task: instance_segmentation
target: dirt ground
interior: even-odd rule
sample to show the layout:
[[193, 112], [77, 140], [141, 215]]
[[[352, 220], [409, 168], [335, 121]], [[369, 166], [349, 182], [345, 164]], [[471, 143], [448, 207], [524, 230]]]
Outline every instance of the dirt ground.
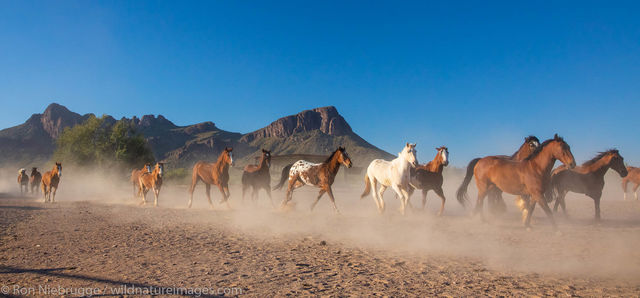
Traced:
[[[159, 208], [138, 205], [125, 185], [116, 191], [74, 184], [71, 177], [63, 177], [56, 204], [43, 204], [40, 197], [20, 196], [8, 191], [0, 194], [0, 285], [4, 294], [15, 295], [25, 294], [38, 295], [57, 293], [95, 295], [145, 294], [117, 291], [151, 289], [163, 295], [182, 289], [184, 294], [272, 296], [294, 295], [415, 296], [639, 296], [640, 289], [640, 201], [622, 201], [621, 192], [609, 191], [602, 204], [603, 222], [593, 223], [593, 202], [579, 195], [567, 197], [570, 218], [557, 217], [561, 235], [554, 233], [540, 208], [535, 211], [532, 232], [523, 228], [512, 197], [506, 196], [509, 210], [505, 215], [484, 222], [460, 207], [453, 197], [454, 180], [446, 192], [449, 197], [444, 216], [435, 217], [439, 201], [432, 193], [426, 211], [415, 210], [401, 217], [395, 198], [388, 192], [385, 199], [389, 206], [384, 214], [378, 215], [370, 196], [360, 200], [361, 185], [336, 185], [334, 192], [342, 215], [335, 215], [325, 197], [313, 212], [308, 211], [316, 190], [306, 187], [294, 194], [294, 206], [288, 211], [273, 210], [263, 193], [258, 202], [242, 201], [238, 187], [232, 187], [232, 210], [219, 204], [220, 194], [213, 190], [215, 209], [209, 209], [202, 185], [196, 189], [193, 208], [186, 209], [188, 197], [185, 186], [167, 184], [161, 195]], [[273, 201], [278, 205], [284, 193], [276, 190]], [[419, 196], [413, 195], [413, 205], [420, 206]]]

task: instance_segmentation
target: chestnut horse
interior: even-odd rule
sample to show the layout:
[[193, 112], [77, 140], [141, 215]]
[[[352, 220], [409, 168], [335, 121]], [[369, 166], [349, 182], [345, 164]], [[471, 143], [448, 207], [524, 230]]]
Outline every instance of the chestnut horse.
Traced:
[[151, 173], [145, 172], [140, 175], [138, 179], [139, 185], [139, 190], [138, 194], [141, 198], [142, 202], [139, 204], [144, 205], [146, 202], [146, 195], [149, 190], [152, 189], [154, 194], [154, 206], [157, 207], [158, 205], [158, 199], [163, 180], [162, 180], [164, 164], [162, 163], [156, 163], [154, 169]]
[[352, 164], [351, 160], [344, 147], [340, 147], [335, 151], [322, 163], [317, 164], [302, 160], [295, 162], [290, 168], [288, 180], [288, 187], [285, 198], [280, 205], [283, 209], [292, 198], [292, 193], [294, 189], [307, 185], [314, 186], [320, 189], [318, 196], [311, 206], [311, 212], [325, 192], [331, 201], [335, 212], [340, 213], [336, 205], [331, 186], [334, 181], [341, 164], [345, 165], [347, 168], [351, 168]]
[[189, 190], [190, 196], [188, 207], [192, 207], [193, 194], [196, 184], [199, 180], [205, 183], [207, 198], [212, 209], [214, 207], [210, 195], [210, 189], [212, 184], [217, 185], [223, 196], [221, 203], [227, 203], [227, 206], [230, 207], [228, 201], [230, 194], [228, 186], [229, 178], [229, 166], [233, 164], [232, 148], [227, 147], [222, 152], [215, 163], [207, 163], [203, 161], [200, 161], [195, 164], [193, 168], [192, 178], [192, 182]]
[[635, 199], [638, 200], [638, 195], [636, 191], [640, 185], [640, 168], [636, 167], [629, 166], [627, 167], [628, 175], [622, 179], [622, 186], [624, 193], [624, 200], [628, 199], [627, 198], [627, 184], [630, 182], [634, 183], [635, 185], [632, 190], [633, 190]]
[[41, 174], [37, 169], [36, 167], [33, 167], [31, 173], [29, 180], [30, 185], [31, 193], [37, 192], [38, 191], [38, 187], [40, 184], [42, 179], [42, 175]]
[[145, 163], [143, 167], [140, 169], [133, 169], [131, 173], [130, 182], [132, 183], [133, 189], [133, 194], [134, 198], [138, 196], [139, 196], [139, 178], [142, 174], [147, 173], [151, 174], [150, 173], [152, 172], [151, 165], [150, 163]]
[[244, 167], [242, 178], [242, 199], [244, 200], [246, 190], [250, 187], [252, 187], [252, 197], [254, 201], [258, 199], [258, 193], [260, 189], [264, 189], [269, 197], [272, 206], [273, 206], [273, 202], [271, 194], [271, 185], [270, 187], [271, 178], [269, 170], [271, 163], [271, 152], [263, 149], [260, 161], [258, 165], [248, 165]]
[[584, 194], [590, 197], [594, 200], [595, 208], [595, 220], [600, 222], [600, 203], [602, 192], [605, 182], [604, 177], [609, 168], [613, 169], [623, 178], [628, 175], [623, 158], [615, 148], [601, 153], [592, 159], [573, 169], [569, 169], [565, 166], [561, 166], [554, 170], [551, 177], [551, 189], [556, 200], [554, 210], [556, 213], [560, 204], [566, 216], [566, 211], [565, 196], [569, 191]]
[[42, 178], [41, 185], [42, 190], [44, 197], [44, 202], [55, 202], [55, 196], [62, 174], [62, 166], [60, 162], [56, 162], [54, 168], [50, 171], [45, 172]]
[[[475, 166], [474, 171], [478, 193], [476, 206], [474, 214], [480, 213], [483, 218], [483, 201], [491, 188], [498, 188], [502, 191], [510, 194], [530, 197], [531, 203], [527, 204], [527, 212], [523, 219], [525, 227], [530, 228], [530, 219], [536, 203], [540, 204], [550, 220], [553, 227], [557, 229], [554, 218], [545, 198], [545, 194], [549, 185], [551, 171], [556, 160], [560, 161], [571, 169], [575, 167], [575, 161], [568, 144], [556, 134], [553, 139], [549, 139], [543, 143], [528, 157], [521, 161], [508, 160], [498, 157], [490, 157], [481, 159]], [[466, 187], [458, 195], [457, 199], [464, 206], [466, 202]]]
[[29, 177], [26, 173], [26, 171], [24, 168], [20, 168], [18, 174], [17, 181], [19, 185], [21, 194], [26, 193], [28, 193], [28, 189]]
[[[512, 156], [502, 155], [489, 156], [483, 158], [502, 158], [502, 159], [509, 160], [519, 161], [523, 160], [529, 156], [539, 147], [540, 143], [538, 138], [534, 136], [529, 136], [524, 138], [524, 142], [516, 152]], [[490, 211], [495, 214], [502, 213], [506, 210], [506, 205], [502, 196], [502, 191], [497, 188], [492, 188], [488, 194]], [[475, 158], [468, 165], [465, 178], [457, 191], [457, 195], [459, 202], [461, 197], [466, 190], [472, 178], [474, 170], [476, 165], [482, 158]], [[519, 199], [519, 205], [524, 206], [521, 199]]]
[[409, 196], [411, 196], [415, 189], [422, 189], [422, 208], [424, 211], [426, 204], [428, 191], [433, 190], [441, 199], [441, 206], [437, 215], [441, 216], [443, 212], [446, 199], [442, 190], [443, 178], [442, 172], [444, 167], [448, 165], [449, 161], [449, 155], [448, 148], [444, 146], [436, 147], [437, 153], [433, 160], [424, 165], [419, 166], [414, 169], [411, 169], [411, 187], [409, 189]]

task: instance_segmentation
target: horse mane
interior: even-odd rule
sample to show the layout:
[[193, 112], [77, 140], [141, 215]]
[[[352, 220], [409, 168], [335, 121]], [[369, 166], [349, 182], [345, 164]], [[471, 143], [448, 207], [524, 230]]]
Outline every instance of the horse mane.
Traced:
[[338, 151], [342, 151], [342, 148], [339, 148], [335, 150], [324, 162], [326, 164], [328, 164], [333, 158]]
[[561, 141], [565, 142], [564, 141], [562, 137], [558, 137], [556, 138], [548, 139], [542, 143], [526, 158], [523, 160], [530, 160], [534, 158], [550, 143], [555, 140]]
[[618, 150], [614, 148], [610, 149], [602, 152], [600, 152], [593, 158], [583, 163], [582, 166], [588, 166], [593, 164], [608, 154], [614, 154], [618, 153]]
[[524, 146], [533, 141], [540, 143], [539, 139], [536, 137], [532, 135], [530, 135], [525, 138], [525, 141], [517, 151], [511, 155], [511, 159], [514, 159], [518, 154], [522, 148]]

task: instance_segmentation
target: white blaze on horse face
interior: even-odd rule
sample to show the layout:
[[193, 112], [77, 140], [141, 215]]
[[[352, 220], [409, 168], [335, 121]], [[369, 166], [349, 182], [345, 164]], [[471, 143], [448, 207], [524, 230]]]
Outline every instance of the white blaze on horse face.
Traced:
[[448, 164], [448, 151], [443, 149], [441, 152], [443, 163], [444, 165]]
[[61, 177], [62, 175], [62, 168], [59, 166], [57, 167], [58, 171], [58, 176]]
[[233, 165], [233, 156], [232, 152], [229, 152], [230, 164]]
[[152, 173], [151, 166], [147, 166], [146, 169], [147, 167], [147, 172], [150, 173]]

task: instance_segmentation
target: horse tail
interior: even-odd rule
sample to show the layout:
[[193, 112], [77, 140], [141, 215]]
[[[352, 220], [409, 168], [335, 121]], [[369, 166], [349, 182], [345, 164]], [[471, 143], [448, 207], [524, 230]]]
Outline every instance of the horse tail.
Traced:
[[361, 195], [361, 199], [368, 195], [370, 193], [371, 189], [371, 183], [369, 178], [368, 175], [365, 175], [364, 179], [365, 181], [365, 188], [362, 194]]
[[286, 181], [288, 180], [289, 172], [293, 164], [289, 164], [282, 169], [280, 182], [275, 186], [272, 189], [272, 190], [276, 190], [281, 189]]
[[474, 169], [476, 165], [481, 158], [476, 158], [471, 161], [468, 165], [467, 169], [466, 174], [462, 183], [458, 189], [456, 193], [456, 197], [459, 203], [465, 208], [468, 200], [467, 197], [467, 189], [470, 182], [474, 173]]

